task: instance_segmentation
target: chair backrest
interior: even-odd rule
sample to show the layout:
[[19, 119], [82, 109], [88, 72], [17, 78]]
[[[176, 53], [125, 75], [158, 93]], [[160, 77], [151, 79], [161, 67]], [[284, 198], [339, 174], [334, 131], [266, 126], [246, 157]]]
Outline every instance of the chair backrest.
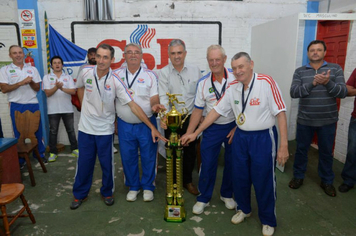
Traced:
[[27, 110], [26, 111], [22, 113], [18, 111], [15, 111], [15, 119], [16, 127], [20, 135], [19, 139], [19, 143], [25, 143], [25, 139], [30, 139], [32, 144], [33, 143], [37, 143], [37, 138], [36, 140], [35, 132], [38, 130], [40, 121], [40, 111], [37, 111], [33, 113], [31, 111]]

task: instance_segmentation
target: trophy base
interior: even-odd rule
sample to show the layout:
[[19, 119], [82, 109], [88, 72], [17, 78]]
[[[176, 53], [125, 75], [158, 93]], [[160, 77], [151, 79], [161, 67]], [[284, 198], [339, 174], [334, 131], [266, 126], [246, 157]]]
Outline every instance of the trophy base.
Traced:
[[164, 220], [168, 222], [175, 222], [180, 223], [185, 221], [186, 219], [186, 214], [184, 206], [174, 205], [166, 205], [165, 214]]

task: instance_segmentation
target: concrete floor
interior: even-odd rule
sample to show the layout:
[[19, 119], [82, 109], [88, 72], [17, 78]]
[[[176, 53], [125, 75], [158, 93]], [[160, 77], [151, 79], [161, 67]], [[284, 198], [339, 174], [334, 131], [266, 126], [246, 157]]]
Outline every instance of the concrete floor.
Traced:
[[[124, 186], [123, 173], [119, 154], [115, 154], [116, 170], [116, 177], [115, 204], [110, 207], [106, 206], [101, 199], [99, 190], [101, 185], [101, 172], [99, 164], [97, 163], [92, 187], [89, 198], [78, 210], [70, 210], [69, 206], [72, 199], [72, 188], [76, 165], [76, 158], [70, 156], [68, 146], [65, 151], [60, 154], [56, 162], [47, 164], [48, 173], [43, 173], [39, 165], [33, 160], [37, 185], [34, 187], [30, 186], [30, 182], [26, 167], [22, 172], [23, 181], [26, 187], [25, 195], [36, 218], [37, 223], [32, 225], [28, 218], [18, 219], [11, 228], [12, 235], [115, 235], [131, 236], [170, 235], [198, 236], [209, 235], [261, 235], [261, 225], [258, 218], [256, 200], [252, 200], [253, 208], [252, 216], [239, 225], [233, 225], [230, 221], [235, 211], [226, 209], [223, 203], [219, 198], [219, 188], [224, 161], [220, 161], [217, 180], [213, 198], [203, 214], [198, 216], [193, 215], [191, 211], [195, 201], [195, 197], [187, 192], [184, 196], [187, 213], [187, 220], [183, 223], [168, 223], [164, 221], [165, 193], [165, 167], [164, 159], [160, 157], [156, 185], [155, 198], [153, 202], [143, 202], [141, 193], [136, 202], [129, 202], [125, 200], [128, 189]], [[313, 235], [348, 235], [356, 235], [356, 189], [352, 189], [349, 193], [340, 193], [334, 198], [327, 196], [319, 186], [320, 182], [317, 172], [317, 152], [314, 148], [310, 151], [308, 169], [303, 186], [298, 190], [293, 190], [288, 187], [288, 183], [292, 176], [292, 168], [294, 157], [295, 142], [290, 142], [290, 148], [291, 156], [284, 173], [276, 171], [278, 192], [277, 207], [277, 220], [278, 226], [274, 235], [298, 235], [302, 236]], [[334, 184], [337, 188], [342, 182], [340, 175], [343, 164], [335, 160], [334, 162], [335, 180]], [[19, 209], [19, 201], [9, 206], [9, 211]], [[196, 171], [193, 176], [195, 184], [199, 179]]]

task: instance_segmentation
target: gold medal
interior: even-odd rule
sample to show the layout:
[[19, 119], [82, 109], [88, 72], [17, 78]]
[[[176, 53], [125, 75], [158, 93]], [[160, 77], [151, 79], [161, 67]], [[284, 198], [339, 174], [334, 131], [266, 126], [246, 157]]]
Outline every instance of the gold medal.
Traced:
[[244, 124], [246, 119], [244, 114], [242, 113], [240, 113], [237, 118], [237, 124], [239, 125], [243, 125]]

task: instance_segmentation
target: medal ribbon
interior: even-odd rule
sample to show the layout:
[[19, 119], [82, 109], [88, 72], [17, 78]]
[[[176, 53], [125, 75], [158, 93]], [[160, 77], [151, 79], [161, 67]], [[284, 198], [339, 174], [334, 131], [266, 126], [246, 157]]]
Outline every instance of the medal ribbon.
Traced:
[[214, 91], [217, 101], [219, 101], [221, 97], [224, 93], [226, 88], [227, 80], [227, 73], [225, 69], [224, 70], [224, 75], [226, 80], [222, 88], [221, 93], [218, 92], [214, 84], [213, 79], [213, 74], [212, 72], [211, 79], [212, 86], [214, 90]]
[[[102, 100], [101, 93], [98, 83], [98, 80], [96, 75], [96, 71], [94, 71], [94, 75], [96, 84], [99, 94]], [[106, 82], [109, 75], [110, 71], [109, 71], [106, 76], [105, 80], [104, 81], [104, 87], [105, 89]]]
[[248, 103], [248, 98], [252, 90], [254, 84], [255, 78], [255, 73], [253, 79], [253, 80], [250, 87], [249, 92], [247, 96], [246, 101], [244, 101], [244, 87], [242, 90], [242, 110], [241, 114], [243, 114], [245, 109], [246, 109], [247, 101]]
[[126, 69], [126, 79], [129, 90], [130, 89], [138, 76], [141, 70], [141, 66], [140, 68], [132, 81], [131, 84], [129, 83], [128, 78], [128, 69]]

